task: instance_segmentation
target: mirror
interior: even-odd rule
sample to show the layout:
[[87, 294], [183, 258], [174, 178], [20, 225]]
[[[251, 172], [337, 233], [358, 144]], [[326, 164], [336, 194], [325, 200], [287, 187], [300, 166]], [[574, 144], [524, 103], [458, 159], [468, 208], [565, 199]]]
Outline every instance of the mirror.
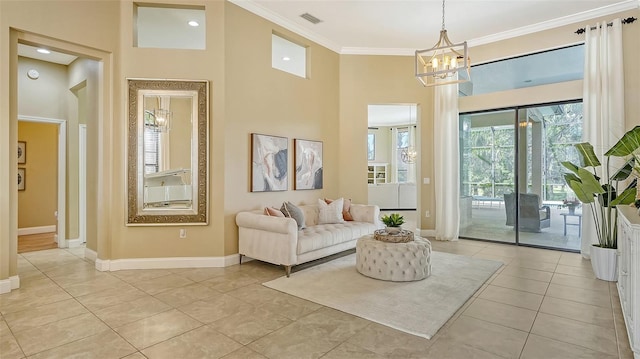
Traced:
[[207, 198], [208, 108], [208, 81], [145, 80], [141, 79], [129, 79], [128, 170], [127, 176], [128, 190], [128, 225], [171, 224], [207, 224]]

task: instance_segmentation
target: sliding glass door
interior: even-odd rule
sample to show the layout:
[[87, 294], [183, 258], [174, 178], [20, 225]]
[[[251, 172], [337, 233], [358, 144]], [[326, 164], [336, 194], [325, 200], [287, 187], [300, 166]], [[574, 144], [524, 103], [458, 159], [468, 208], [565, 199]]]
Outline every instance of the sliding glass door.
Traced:
[[505, 195], [515, 192], [515, 153], [516, 134], [514, 128], [514, 123], [516, 116], [516, 110], [504, 110], [460, 115], [460, 161], [461, 165], [460, 236], [465, 237], [516, 243], [516, 234], [510, 225], [515, 222], [514, 213], [508, 211], [505, 202]]
[[578, 162], [578, 155], [572, 145], [581, 141], [582, 131], [582, 102], [571, 102], [460, 115], [461, 191], [460, 206], [461, 210], [460, 233], [461, 237], [513, 243], [570, 250], [580, 250], [580, 238], [581, 208], [574, 195], [565, 183], [563, 175], [566, 170], [560, 163], [564, 161]]

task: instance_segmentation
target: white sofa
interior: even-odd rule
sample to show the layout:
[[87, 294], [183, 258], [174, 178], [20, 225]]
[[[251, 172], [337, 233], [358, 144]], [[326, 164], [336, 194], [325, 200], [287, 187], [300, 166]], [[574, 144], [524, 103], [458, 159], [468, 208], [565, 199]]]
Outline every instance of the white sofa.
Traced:
[[299, 231], [296, 222], [293, 218], [268, 216], [263, 214], [262, 210], [239, 212], [236, 217], [236, 223], [239, 228], [239, 245], [240, 263], [243, 255], [270, 263], [284, 266], [288, 277], [293, 266], [307, 262], [350, 249], [355, 248], [357, 239], [366, 234], [371, 234], [377, 229], [385, 227], [379, 219], [380, 213], [379, 207], [375, 205], [367, 205], [351, 204], [350, 211], [354, 221], [346, 221], [342, 223], [328, 224], [318, 224], [319, 213], [317, 205], [302, 205], [298, 206], [304, 213], [306, 228]]

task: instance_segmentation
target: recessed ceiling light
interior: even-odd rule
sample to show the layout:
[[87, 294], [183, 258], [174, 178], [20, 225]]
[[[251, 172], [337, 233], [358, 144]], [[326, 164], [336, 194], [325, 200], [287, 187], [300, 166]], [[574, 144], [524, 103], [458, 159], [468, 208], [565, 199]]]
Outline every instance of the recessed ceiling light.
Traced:
[[189, 25], [193, 27], [198, 27], [199, 25], [200, 24], [196, 21], [192, 20], [188, 22], [188, 26]]
[[290, 57], [289, 57], [286, 56], [281, 59], [284, 61], [290, 61], [291, 60]]
[[46, 49], [42, 48], [41, 48], [37, 49], [38, 54], [39, 53], [46, 54], [50, 54], [50, 51]]

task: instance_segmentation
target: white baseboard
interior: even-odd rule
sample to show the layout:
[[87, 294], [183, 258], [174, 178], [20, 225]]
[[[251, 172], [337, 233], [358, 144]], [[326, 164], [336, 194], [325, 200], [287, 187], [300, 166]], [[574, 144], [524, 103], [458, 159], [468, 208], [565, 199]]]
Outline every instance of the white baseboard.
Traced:
[[9, 277], [8, 279], [0, 280], [0, 294], [8, 293], [11, 292], [12, 288], [11, 287], [11, 281]]
[[236, 254], [223, 257], [179, 257], [157, 258], [136, 258], [124, 259], [106, 260], [96, 259], [96, 268], [101, 271], [112, 271], [136, 269], [156, 269], [179, 268], [195, 268], [222, 267], [234, 265], [239, 263], [239, 255]]
[[20, 285], [20, 280], [18, 275], [14, 275], [16, 276], [9, 277], [8, 279], [0, 280], [0, 294], [8, 293], [10, 292], [14, 289], [18, 289]]
[[19, 228], [17, 233], [19, 236], [22, 235], [29, 235], [42, 233], [46, 233], [55, 232], [57, 231], [56, 226], [57, 225], [51, 225], [47, 226], [31, 227], [23, 228]]
[[75, 238], [77, 239], [69, 239], [66, 241], [67, 247], [67, 248], [71, 248], [80, 247], [83, 243], [83, 241], [79, 238]]
[[96, 258], [95, 261], [95, 268], [99, 271], [109, 271], [110, 269], [109, 264], [110, 266], [110, 261], [108, 260], [103, 260]]
[[19, 275], [16, 275], [9, 278], [11, 285], [11, 289], [18, 289], [20, 286], [20, 280]]

